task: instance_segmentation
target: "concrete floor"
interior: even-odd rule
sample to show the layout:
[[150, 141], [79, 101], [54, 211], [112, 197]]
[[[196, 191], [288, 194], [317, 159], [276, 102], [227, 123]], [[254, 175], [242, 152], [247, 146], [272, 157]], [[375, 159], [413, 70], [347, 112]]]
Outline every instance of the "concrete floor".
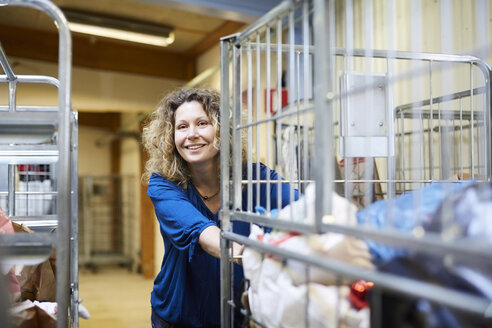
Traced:
[[82, 304], [87, 308], [91, 316], [90, 319], [79, 319], [79, 327], [82, 328], [130, 328], [151, 327], [150, 320], [150, 294], [153, 283], [153, 279], [145, 279], [140, 275], [129, 272], [128, 268], [108, 267], [100, 266], [96, 272], [87, 269], [81, 268], [79, 272], [79, 296], [82, 300]]

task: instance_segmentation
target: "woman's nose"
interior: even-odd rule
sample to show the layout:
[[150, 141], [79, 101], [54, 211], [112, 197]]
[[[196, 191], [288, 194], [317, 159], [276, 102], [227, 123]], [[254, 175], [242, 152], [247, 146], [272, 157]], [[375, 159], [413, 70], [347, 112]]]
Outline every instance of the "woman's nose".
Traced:
[[187, 137], [190, 138], [196, 138], [198, 135], [197, 131], [198, 131], [196, 126], [190, 126], [188, 130], [188, 134]]

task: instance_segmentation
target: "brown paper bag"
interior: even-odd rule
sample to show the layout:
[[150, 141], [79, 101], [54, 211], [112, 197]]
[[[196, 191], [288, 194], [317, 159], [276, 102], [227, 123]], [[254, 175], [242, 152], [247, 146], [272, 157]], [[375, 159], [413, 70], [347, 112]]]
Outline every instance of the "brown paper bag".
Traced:
[[11, 320], [13, 327], [22, 328], [56, 328], [56, 318], [52, 315], [48, 313], [43, 309], [37, 306], [30, 301], [26, 301], [18, 304], [11, 312]]
[[19, 280], [21, 287], [21, 297], [23, 300], [30, 299], [28, 300], [48, 301], [52, 302], [56, 301], [56, 282], [53, 270], [49, 260], [35, 266], [25, 266], [22, 271]]
[[[21, 288], [21, 300], [34, 300], [56, 302], [56, 249], [53, 249], [52, 253], [49, 259], [38, 265], [32, 266], [24, 266], [19, 277], [19, 281]], [[24, 225], [14, 223], [14, 230], [17, 232], [33, 233], [33, 231]]]

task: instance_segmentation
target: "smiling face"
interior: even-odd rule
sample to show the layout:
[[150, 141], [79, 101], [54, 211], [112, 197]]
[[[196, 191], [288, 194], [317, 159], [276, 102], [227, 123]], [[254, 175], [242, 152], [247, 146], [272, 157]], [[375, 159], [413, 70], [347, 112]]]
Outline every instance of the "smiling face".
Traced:
[[214, 147], [214, 141], [216, 133], [215, 129], [210, 119], [200, 103], [196, 101], [192, 101], [184, 103], [178, 107], [175, 113], [175, 142], [176, 148], [181, 157], [192, 166], [211, 164], [217, 163], [215, 160], [218, 153], [218, 149]]

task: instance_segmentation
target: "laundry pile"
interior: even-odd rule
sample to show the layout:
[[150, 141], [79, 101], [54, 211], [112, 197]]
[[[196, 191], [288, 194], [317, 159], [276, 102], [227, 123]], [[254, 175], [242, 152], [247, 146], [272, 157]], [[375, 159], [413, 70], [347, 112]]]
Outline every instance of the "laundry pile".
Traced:
[[[249, 285], [244, 303], [253, 318], [269, 327], [369, 327], [375, 319], [371, 317], [371, 289], [376, 288], [371, 282], [343, 279], [334, 272], [270, 254], [263, 253], [248, 246], [244, 251], [243, 262], [244, 273]], [[475, 246], [489, 248], [492, 244], [492, 184], [468, 181], [456, 183], [432, 183], [422, 188], [389, 200], [380, 200], [359, 211], [350, 201], [333, 192], [332, 199], [332, 215], [323, 218], [324, 223], [345, 226], [362, 227], [422, 235], [432, 234], [458, 242], [462, 240], [473, 240]], [[364, 240], [338, 233], [310, 234], [304, 235], [292, 232], [266, 229], [253, 225], [249, 238], [258, 242], [265, 243], [309, 257], [324, 259], [334, 264], [341, 263], [359, 268], [361, 273], [375, 270], [422, 281], [492, 299], [492, 264], [486, 261], [477, 266], [457, 258], [450, 264], [435, 255], [397, 247], [368, 239]], [[490, 319], [478, 317], [431, 303], [425, 300], [379, 290], [383, 318], [376, 318], [384, 327], [479, 327], [490, 326]], [[314, 185], [310, 185], [300, 199], [274, 214], [279, 219], [310, 224], [314, 224]]]

